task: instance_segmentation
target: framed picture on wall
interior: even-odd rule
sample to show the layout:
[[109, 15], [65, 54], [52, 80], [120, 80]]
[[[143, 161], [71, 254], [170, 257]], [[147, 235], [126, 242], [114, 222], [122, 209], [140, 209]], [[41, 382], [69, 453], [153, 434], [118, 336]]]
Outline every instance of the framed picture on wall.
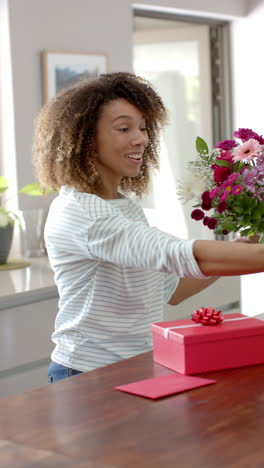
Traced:
[[46, 102], [55, 96], [59, 92], [80, 80], [88, 78], [92, 79], [95, 78], [102, 73], [106, 73], [107, 69], [107, 59], [106, 55], [89, 53], [69, 52], [65, 52], [44, 50], [42, 54], [43, 90], [43, 94], [44, 102]]

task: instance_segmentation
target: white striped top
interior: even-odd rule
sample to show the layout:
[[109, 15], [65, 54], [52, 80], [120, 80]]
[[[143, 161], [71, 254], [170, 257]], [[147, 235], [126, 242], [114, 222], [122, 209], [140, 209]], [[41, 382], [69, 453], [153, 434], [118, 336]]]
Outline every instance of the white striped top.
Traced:
[[52, 339], [56, 345], [51, 357], [54, 362], [82, 371], [86, 371], [148, 351], [152, 349], [151, 323], [162, 321], [163, 304], [168, 302], [177, 286], [180, 277], [190, 277], [205, 278], [198, 266], [192, 252], [193, 241], [178, 239], [171, 235], [149, 226], [142, 209], [135, 201], [124, 197], [112, 200], [104, 200], [95, 195], [79, 192], [73, 188], [62, 187], [58, 196], [52, 202], [45, 228], [45, 240], [50, 263], [55, 275], [55, 280], [59, 294], [59, 307]]

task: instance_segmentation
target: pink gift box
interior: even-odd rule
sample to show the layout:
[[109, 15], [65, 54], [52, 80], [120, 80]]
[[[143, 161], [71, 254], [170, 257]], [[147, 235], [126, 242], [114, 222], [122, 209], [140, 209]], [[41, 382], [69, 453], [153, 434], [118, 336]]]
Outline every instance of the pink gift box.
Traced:
[[264, 363], [264, 321], [242, 315], [236, 313], [223, 316], [224, 320], [221, 324], [213, 326], [205, 326], [196, 323], [190, 319], [156, 323], [152, 323], [153, 345], [154, 349], [153, 354], [154, 361], [158, 362], [168, 368], [183, 374], [188, 375]]

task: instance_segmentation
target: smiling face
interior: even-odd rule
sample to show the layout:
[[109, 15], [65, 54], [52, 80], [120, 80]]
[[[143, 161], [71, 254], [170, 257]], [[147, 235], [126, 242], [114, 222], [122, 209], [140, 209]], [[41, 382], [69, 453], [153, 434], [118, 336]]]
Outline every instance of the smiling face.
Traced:
[[136, 177], [140, 172], [140, 168], [143, 161], [143, 154], [148, 142], [148, 136], [144, 117], [139, 109], [123, 98], [118, 98], [104, 105], [97, 124], [96, 141], [96, 154], [94, 163], [102, 179], [107, 192], [107, 198], [117, 197], [117, 190], [123, 176], [130, 177]]

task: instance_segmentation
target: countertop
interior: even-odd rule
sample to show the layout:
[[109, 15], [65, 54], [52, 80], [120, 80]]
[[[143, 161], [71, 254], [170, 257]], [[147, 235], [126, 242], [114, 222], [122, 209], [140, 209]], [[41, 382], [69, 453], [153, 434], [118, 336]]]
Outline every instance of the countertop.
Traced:
[[6, 270], [0, 271], [0, 310], [8, 308], [48, 299], [58, 297], [58, 292], [54, 282], [54, 274], [50, 266], [47, 255], [42, 257], [27, 258], [26, 260], [30, 262], [30, 266], [14, 270]]

